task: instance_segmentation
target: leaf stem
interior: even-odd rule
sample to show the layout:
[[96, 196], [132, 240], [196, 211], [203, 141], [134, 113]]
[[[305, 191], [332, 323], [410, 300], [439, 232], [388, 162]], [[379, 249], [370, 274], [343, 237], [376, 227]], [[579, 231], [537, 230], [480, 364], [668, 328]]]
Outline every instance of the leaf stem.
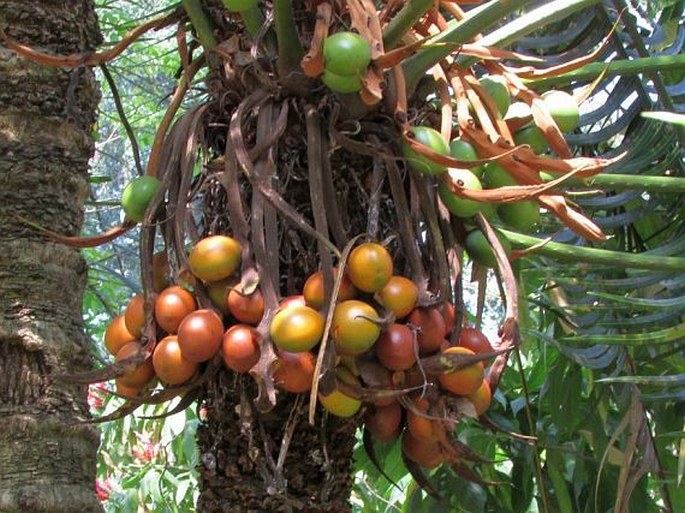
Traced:
[[183, 6], [197, 34], [197, 36], [206, 53], [217, 47], [218, 42], [214, 34], [212, 25], [205, 13], [199, 0], [182, 0]]
[[661, 176], [627, 175], [603, 173], [595, 176], [583, 179], [569, 179], [568, 184], [572, 186], [578, 186], [587, 187], [600, 186], [603, 188], [610, 188], [614, 190], [638, 190], [650, 192], [677, 193], [685, 193], [685, 177]]
[[[677, 257], [656, 255], [651, 253], [633, 253], [593, 248], [582, 247], [556, 242], [548, 242], [533, 251], [537, 254], [563, 261], [584, 262], [612, 266], [619, 268], [629, 268], [662, 271], [685, 271], [685, 258]], [[500, 228], [500, 230], [516, 247], [525, 248], [538, 245], [543, 241], [539, 238], [526, 235]]]
[[388, 51], [396, 46], [407, 32], [419, 19], [428, 9], [434, 5], [434, 0], [415, 0], [405, 3], [401, 10], [396, 14], [388, 24], [383, 31], [383, 41], [385, 50]]

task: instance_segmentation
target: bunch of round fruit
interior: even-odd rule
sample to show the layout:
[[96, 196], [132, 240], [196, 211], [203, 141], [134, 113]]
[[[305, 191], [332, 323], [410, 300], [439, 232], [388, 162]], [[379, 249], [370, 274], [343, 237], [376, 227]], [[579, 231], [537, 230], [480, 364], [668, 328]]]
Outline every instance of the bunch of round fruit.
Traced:
[[340, 93], [353, 93], [359, 91], [362, 86], [361, 79], [371, 61], [371, 44], [356, 32], [338, 32], [325, 39], [323, 47], [324, 69], [322, 80], [331, 90]]

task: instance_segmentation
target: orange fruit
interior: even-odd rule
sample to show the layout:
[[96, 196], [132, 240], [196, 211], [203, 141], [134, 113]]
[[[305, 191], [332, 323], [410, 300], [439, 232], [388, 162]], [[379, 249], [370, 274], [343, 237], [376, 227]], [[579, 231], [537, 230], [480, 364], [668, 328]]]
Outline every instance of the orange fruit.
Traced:
[[[303, 295], [308, 306], [318, 310], [323, 306], [325, 298], [324, 299], [323, 272], [318, 271], [309, 276], [304, 285], [303, 290]], [[351, 299], [355, 297], [357, 292], [354, 286], [350, 280], [347, 274], [344, 274], [340, 285], [338, 297], [338, 301], [343, 301]], [[334, 268], [333, 272], [334, 280], [337, 276], [338, 270]]]
[[[359, 410], [361, 406], [361, 401], [351, 397], [336, 388], [326, 396], [319, 392], [319, 400], [322, 406], [330, 413], [336, 416], [343, 417], [350, 417], [356, 414]], [[346, 383], [354, 385], [361, 386], [359, 379], [348, 369], [342, 366], [338, 366], [335, 370], [337, 379]]]
[[439, 442], [429, 442], [420, 440], [413, 436], [409, 430], [406, 428], [402, 435], [402, 451], [407, 458], [422, 467], [428, 469], [432, 469], [438, 467], [444, 460]]
[[179, 286], [174, 286], [164, 289], [159, 295], [155, 303], [155, 318], [159, 327], [168, 333], [172, 334], [176, 333], [179, 325], [186, 316], [197, 308], [195, 300], [191, 293]]
[[160, 341], [157, 345], [153, 354], [152, 362], [156, 373], [160, 381], [168, 385], [176, 385], [184, 383], [192, 378], [198, 367], [197, 363], [189, 361], [183, 357], [176, 335], [169, 335]]
[[427, 417], [430, 404], [426, 397], [421, 397], [417, 394], [411, 398], [415, 411], [411, 409], [407, 409], [407, 426], [412, 435], [416, 438], [422, 441], [430, 442], [438, 440], [438, 432], [433, 420]]
[[[467, 396], [477, 391], [483, 382], [484, 374], [484, 368], [482, 362], [477, 362], [468, 366], [458, 370], [446, 372], [438, 375], [438, 380], [443, 388], [455, 394]], [[443, 355], [452, 354], [474, 355], [475, 353], [469, 349], [458, 346], [446, 348], [442, 353]]]
[[492, 400], [492, 395], [490, 387], [486, 379], [483, 381], [479, 388], [474, 392], [468, 395], [467, 397], [474, 405], [477, 415], [480, 416], [484, 414], [489, 408]]
[[401, 429], [402, 413], [402, 406], [397, 402], [393, 402], [386, 406], [376, 406], [371, 409], [367, 410], [364, 423], [366, 428], [371, 433], [372, 437], [380, 442], [386, 443], [394, 441], [399, 437]]
[[303, 352], [295, 353], [279, 350], [277, 359], [273, 364], [273, 376], [274, 382], [279, 388], [292, 393], [305, 393], [311, 389], [316, 365], [316, 360], [313, 354], [307, 351]]
[[381, 305], [393, 312], [395, 316], [399, 319], [406, 317], [415, 307], [418, 299], [418, 287], [414, 282], [407, 278], [400, 276], [392, 276], [386, 285], [376, 293], [376, 298]]
[[126, 328], [124, 315], [119, 315], [112, 319], [106, 329], [104, 339], [106, 348], [112, 355], [116, 355], [121, 348], [128, 343], [137, 340]]
[[144, 297], [141, 295], [135, 295], [129, 302], [124, 315], [127, 330], [136, 338], [138, 338], [142, 335], [142, 331], [145, 323], [144, 306]]
[[[151, 359], [148, 358], [138, 365], [131, 364], [126, 370], [123, 376], [118, 377], [122, 384], [132, 388], [138, 389], [142, 387], [154, 378], [155, 373], [153, 368]], [[138, 354], [143, 348], [139, 342], [133, 341], [123, 346], [117, 353], [115, 359], [117, 363]]]
[[228, 293], [228, 307], [231, 314], [239, 321], [243, 323], [256, 325], [260, 322], [263, 316], [265, 306], [263, 297], [258, 288], [249, 295], [244, 295], [234, 288]]

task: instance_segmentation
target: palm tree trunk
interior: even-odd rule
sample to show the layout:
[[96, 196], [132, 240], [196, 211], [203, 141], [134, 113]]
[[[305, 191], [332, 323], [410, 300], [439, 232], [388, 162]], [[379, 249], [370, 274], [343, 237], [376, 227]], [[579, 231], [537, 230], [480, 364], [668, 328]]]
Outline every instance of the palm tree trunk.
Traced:
[[[93, 151], [92, 133], [99, 94], [92, 70], [43, 67], [17, 55], [0, 43], [0, 370], [0, 512], [102, 512], [94, 490], [96, 452], [99, 442], [98, 431], [77, 421], [87, 418], [86, 388], [49, 379], [50, 374], [76, 372], [89, 368], [91, 363], [81, 315], [82, 298], [87, 266], [77, 251], [49, 240], [19, 218], [27, 219], [62, 234], [79, 234], [83, 219], [83, 205], [88, 192], [88, 161]], [[22, 43], [47, 53], [68, 54], [93, 50], [101, 40], [93, 5], [91, 0], [0, 0], [0, 18], [6, 34]]]

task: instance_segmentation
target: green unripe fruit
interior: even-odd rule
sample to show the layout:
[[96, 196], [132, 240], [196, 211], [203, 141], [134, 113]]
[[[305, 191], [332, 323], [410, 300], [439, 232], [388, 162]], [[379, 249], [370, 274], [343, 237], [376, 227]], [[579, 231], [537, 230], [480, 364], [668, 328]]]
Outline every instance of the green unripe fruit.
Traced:
[[371, 60], [371, 47], [370, 43], [358, 34], [351, 32], [339, 32], [330, 36], [324, 41], [323, 50], [324, 65], [325, 69], [334, 74], [339, 75], [360, 75], [368, 66]]
[[511, 100], [505, 79], [498, 75], [489, 75], [480, 79], [479, 83], [492, 98], [498, 109], [500, 115], [504, 116], [508, 109], [511, 103]]
[[[409, 162], [413, 170], [421, 174], [434, 175], [439, 175], [447, 171], [447, 167], [437, 163], [424, 156], [419, 154], [415, 151], [404, 141], [402, 144], [402, 150], [405, 157]], [[411, 130], [415, 140], [429, 147], [436, 152], [446, 156], [450, 156], [450, 147], [439, 132], [429, 127], [421, 126], [415, 126]]]
[[496, 162], [487, 163], [482, 177], [482, 181], [486, 188], [491, 189], [507, 186], [514, 186], [518, 184], [514, 178], [509, 173], [506, 169]]
[[[480, 266], [493, 268], [497, 265], [494, 253], [487, 240], [481, 231], [477, 229], [470, 232], [467, 236], [465, 242], [465, 248], [472, 260]], [[494, 230], [507, 256], [511, 254], [511, 246], [509, 241], [500, 231]]]
[[529, 231], [540, 221], [540, 212], [538, 202], [531, 200], [510, 203], [501, 204], [498, 208], [498, 213], [502, 222], [515, 229], [524, 232]]
[[125, 213], [127, 218], [136, 222], [141, 222], [144, 218], [147, 207], [160, 186], [160, 181], [156, 178], [152, 176], [142, 176], [131, 181], [124, 189], [121, 200], [121, 204]]
[[544, 153], [549, 149], [549, 145], [540, 128], [534, 125], [528, 125], [514, 134], [514, 141], [517, 145], [521, 145], [525, 144], [529, 145], [536, 154], [540, 154]]
[[362, 87], [361, 78], [357, 75], [338, 75], [329, 71], [328, 69], [324, 69], [322, 80], [326, 86], [327, 86], [333, 91], [339, 93], [354, 93], [359, 91]]
[[560, 128], [561, 132], [569, 132], [574, 130], [580, 125], [580, 115], [578, 106], [573, 96], [565, 92], [553, 90], [543, 93], [542, 98], [552, 117]]
[[227, 10], [231, 12], [241, 12], [253, 8], [257, 6], [260, 0], [223, 0], [223, 3]]
[[[464, 161], [474, 161], [479, 160], [479, 157], [475, 148], [475, 147], [468, 142], [456, 137], [450, 143], [450, 155], [456, 159]], [[483, 172], [484, 167], [482, 164], [474, 167], [469, 168], [471, 172], [480, 178]]]
[[[438, 187], [439, 196], [449, 211], [457, 217], [466, 218], [472, 217], [481, 210], [483, 203], [473, 200], [462, 198], [452, 192], [448, 186], [441, 181]], [[477, 176], [467, 169], [451, 168], [447, 170], [451, 179], [458, 184], [471, 189], [482, 190], [482, 186]]]

